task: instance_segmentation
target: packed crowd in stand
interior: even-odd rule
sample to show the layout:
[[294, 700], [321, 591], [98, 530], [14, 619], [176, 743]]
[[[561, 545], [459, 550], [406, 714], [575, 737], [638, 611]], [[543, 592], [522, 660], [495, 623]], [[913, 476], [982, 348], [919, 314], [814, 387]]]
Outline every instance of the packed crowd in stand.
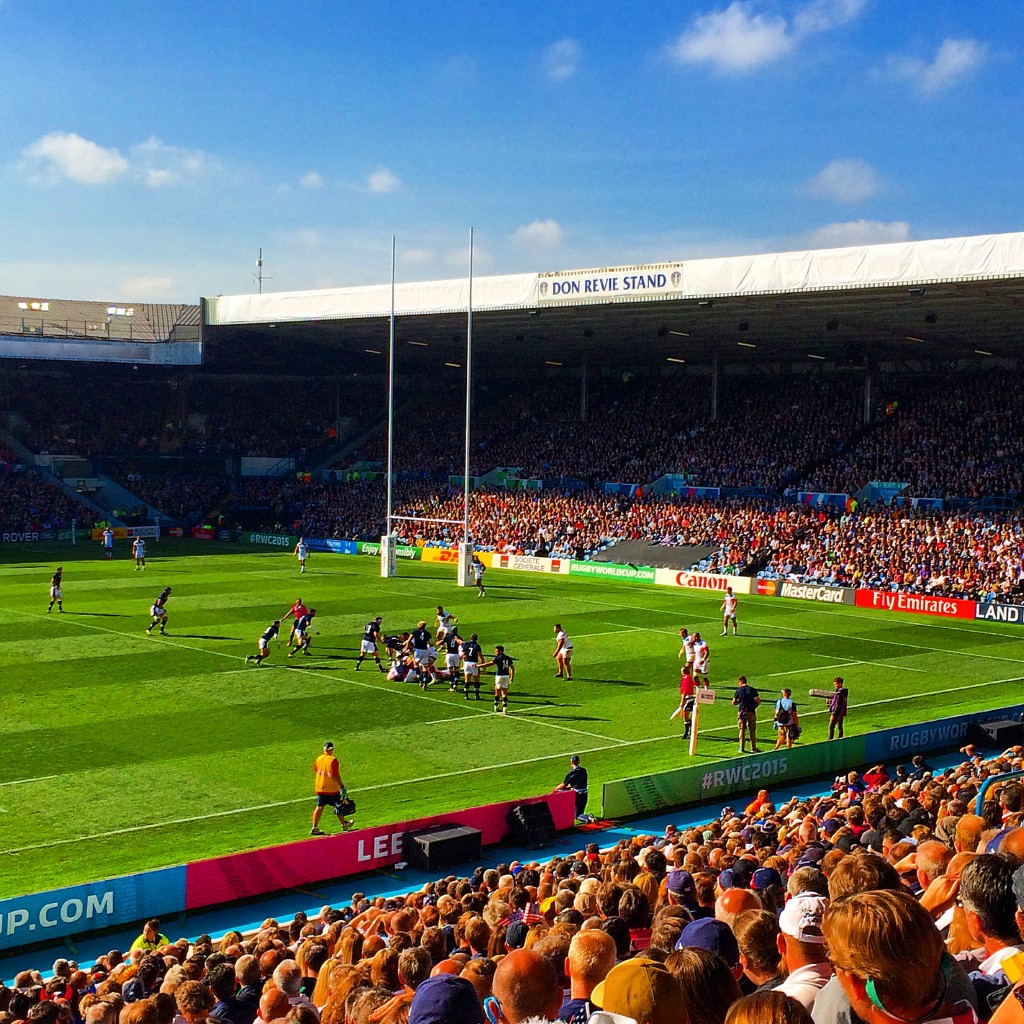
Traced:
[[907, 496], [977, 498], [1020, 495], [1024, 487], [1024, 437], [1019, 426], [1024, 416], [1024, 387], [1014, 375], [995, 373], [983, 376], [954, 375], [897, 380], [886, 391], [888, 398], [876, 417], [877, 427], [805, 476], [802, 485], [811, 490], [854, 492], [872, 480], [908, 482]]
[[143, 476], [133, 480], [126, 480], [124, 485], [138, 498], [156, 508], [165, 516], [183, 520], [191, 524], [198, 524], [213, 507], [217, 500], [228, 491], [229, 481], [223, 477], [170, 476], [153, 479]]
[[[693, 483], [711, 486], [751, 486], [779, 488], [807, 466], [830, 454], [857, 425], [862, 400], [853, 378], [818, 379], [810, 389], [803, 378], [737, 377], [723, 381], [719, 420], [711, 421], [710, 378], [698, 376], [624, 380], [618, 376], [587, 383], [587, 419], [580, 418], [580, 381], [557, 378], [524, 389], [485, 387], [474, 395], [470, 473], [478, 476], [499, 467], [518, 467], [524, 477], [647, 482], [667, 473], [685, 474]], [[395, 445], [396, 469], [427, 469], [443, 477], [462, 473], [464, 465], [464, 397], [455, 390], [432, 394], [397, 415]], [[384, 437], [376, 437], [352, 457], [383, 461], [386, 453]]]
[[34, 472], [27, 470], [17, 470], [5, 471], [0, 467], [0, 529], [5, 531], [28, 532], [39, 532], [70, 527], [73, 522], [91, 523], [94, 513], [85, 506], [64, 494], [57, 486], [44, 481]]
[[[855, 510], [758, 500], [687, 500], [657, 495], [610, 495], [595, 491], [472, 491], [470, 497], [470, 531], [479, 550], [583, 558], [605, 550], [619, 541], [641, 541], [661, 545], [711, 547], [711, 555], [693, 566], [703, 571], [736, 574], [758, 573], [768, 578], [1011, 602], [1024, 600], [1024, 522], [1015, 513], [935, 511], [886, 506]], [[278, 486], [263, 480], [244, 485], [247, 500], [258, 495], [268, 513], [264, 525], [301, 535], [377, 540], [384, 531], [385, 486], [381, 480], [344, 484], [292, 481]], [[410, 483], [395, 488], [394, 515], [461, 521], [464, 495], [456, 487]], [[400, 543], [431, 546], [453, 544], [461, 537], [461, 526], [400, 521], [394, 525]]]
[[332, 382], [315, 383], [306, 379], [226, 378], [179, 375], [157, 380], [141, 375], [97, 375], [91, 366], [73, 374], [58, 373], [39, 378], [17, 389], [11, 399], [12, 421], [22, 441], [34, 451], [91, 456], [120, 456], [133, 454], [228, 453], [245, 456], [306, 458], [327, 451], [338, 442], [338, 419], [362, 421], [378, 413], [383, 397], [345, 388], [345, 402], [341, 404], [339, 386]]
[[875, 1024], [936, 1022], [1018, 1024], [1024, 1019], [1024, 822], [1020, 781], [1006, 778], [989, 790], [978, 815], [973, 811], [983, 781], [1024, 766], [1024, 747], [987, 759], [969, 746], [960, 765], [935, 773], [920, 756], [890, 772], [882, 765], [840, 776], [827, 796], [778, 802], [764, 789], [745, 807], [730, 808], [701, 825], [623, 840], [603, 850], [596, 844], [542, 863], [514, 861], [461, 878], [449, 875], [402, 897], [368, 899], [356, 892], [346, 907], [325, 906], [316, 917], [265, 921], [255, 933], [172, 941], [150, 920], [129, 951], [112, 950], [87, 969], [60, 958], [49, 979], [25, 970], [0, 995], [0, 1024], [202, 1024], [209, 1019], [227, 1024], [272, 1024], [519, 1024], [554, 1021], [583, 1024], [600, 1009], [616, 1024]]

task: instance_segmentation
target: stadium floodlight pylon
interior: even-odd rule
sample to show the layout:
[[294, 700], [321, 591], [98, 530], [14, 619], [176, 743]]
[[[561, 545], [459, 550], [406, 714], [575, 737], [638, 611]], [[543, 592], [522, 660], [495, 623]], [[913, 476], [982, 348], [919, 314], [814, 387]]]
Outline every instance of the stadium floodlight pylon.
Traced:
[[471, 227], [469, 242], [465, 383], [464, 460], [463, 487], [463, 516], [461, 520], [393, 515], [394, 376], [395, 340], [396, 236], [392, 236], [391, 283], [391, 303], [389, 331], [386, 499], [386, 533], [381, 537], [380, 552], [380, 575], [385, 578], [397, 575], [397, 538], [393, 527], [396, 522], [422, 522], [462, 526], [462, 539], [458, 546], [458, 566], [457, 585], [464, 588], [473, 585], [472, 562], [473, 550], [469, 525], [471, 426], [474, 232]]

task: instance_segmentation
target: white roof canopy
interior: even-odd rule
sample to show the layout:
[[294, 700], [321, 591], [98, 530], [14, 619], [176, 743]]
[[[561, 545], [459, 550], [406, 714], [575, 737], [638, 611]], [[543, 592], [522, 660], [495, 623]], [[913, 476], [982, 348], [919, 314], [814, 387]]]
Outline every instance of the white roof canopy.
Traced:
[[[913, 287], [936, 283], [1024, 277], [1024, 233], [1014, 233], [642, 265], [474, 278], [472, 292], [474, 311], [608, 305], [625, 302], [678, 300], [893, 287]], [[391, 315], [391, 284], [362, 287], [211, 297], [206, 300], [206, 324], [217, 326], [372, 318]], [[467, 310], [470, 284], [464, 279], [396, 284], [394, 309], [399, 316], [450, 313]]]

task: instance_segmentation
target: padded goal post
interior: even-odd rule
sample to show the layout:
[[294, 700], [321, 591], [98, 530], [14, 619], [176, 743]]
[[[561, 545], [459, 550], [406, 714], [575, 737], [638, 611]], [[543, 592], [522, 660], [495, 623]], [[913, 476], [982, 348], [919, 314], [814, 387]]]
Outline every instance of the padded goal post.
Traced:
[[380, 545], [380, 574], [382, 578], [396, 577], [397, 551], [397, 538], [391, 534], [381, 536]]
[[474, 547], [472, 543], [463, 542], [458, 544], [458, 573], [457, 586], [462, 587], [474, 586], [472, 563], [474, 552]]

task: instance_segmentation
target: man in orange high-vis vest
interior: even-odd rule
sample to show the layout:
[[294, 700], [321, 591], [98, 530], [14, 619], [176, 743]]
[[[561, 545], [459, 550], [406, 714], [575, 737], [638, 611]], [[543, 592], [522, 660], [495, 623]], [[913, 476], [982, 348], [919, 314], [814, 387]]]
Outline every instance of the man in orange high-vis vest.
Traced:
[[324, 746], [322, 754], [316, 759], [314, 767], [317, 804], [313, 812], [311, 835], [320, 836], [326, 834], [318, 827], [325, 806], [331, 806], [341, 822], [343, 830], [348, 831], [354, 826], [354, 822], [346, 818], [341, 812], [341, 801], [347, 798], [347, 790], [340, 776], [339, 762], [334, 755], [334, 743], [329, 741]]

